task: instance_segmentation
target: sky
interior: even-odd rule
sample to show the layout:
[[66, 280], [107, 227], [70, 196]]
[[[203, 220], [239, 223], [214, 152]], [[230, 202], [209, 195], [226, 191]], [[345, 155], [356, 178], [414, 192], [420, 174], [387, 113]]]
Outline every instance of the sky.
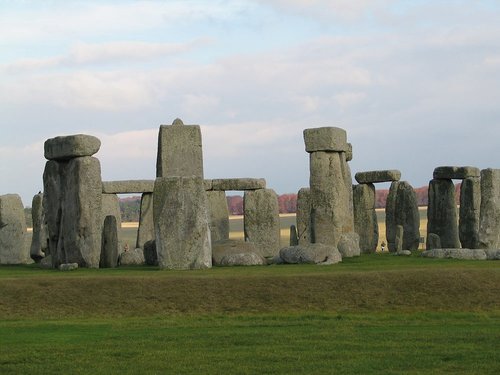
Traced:
[[43, 189], [42, 175], [45, 163], [43, 148], [44, 141], [55, 136], [84, 133], [97, 136], [103, 144], [96, 155], [101, 163], [103, 180], [155, 179], [158, 125], [171, 123], [176, 118], [202, 127], [205, 178], [253, 177], [266, 179], [268, 187], [280, 194], [296, 192], [309, 184], [309, 159], [304, 147], [303, 129], [333, 125], [345, 129], [353, 146], [352, 172], [399, 168], [403, 178], [415, 187], [427, 185], [435, 167], [445, 165], [467, 165], [500, 169], [500, 1], [305, 0], [117, 1], [0, 1], [0, 194], [19, 193], [25, 205], [30, 207], [33, 195]]

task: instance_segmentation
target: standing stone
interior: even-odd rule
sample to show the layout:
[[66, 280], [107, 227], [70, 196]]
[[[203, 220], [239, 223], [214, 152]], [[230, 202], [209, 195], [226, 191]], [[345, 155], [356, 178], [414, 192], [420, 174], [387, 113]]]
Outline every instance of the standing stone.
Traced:
[[375, 209], [375, 186], [371, 184], [361, 184], [353, 186], [354, 206], [354, 219], [355, 231], [359, 236], [359, 245], [361, 252], [366, 253], [375, 252], [377, 247], [379, 237], [377, 217]]
[[461, 185], [460, 196], [459, 223], [459, 236], [462, 247], [472, 249], [477, 249], [479, 244], [479, 224], [480, 216], [481, 194], [481, 188], [480, 179], [477, 177], [468, 177], [463, 180]]
[[402, 225], [397, 225], [396, 227], [395, 246], [395, 251], [398, 253], [402, 251], [403, 249], [403, 245], [404, 229]]
[[140, 248], [144, 249], [145, 243], [149, 241], [153, 241], [155, 237], [153, 218], [153, 193], [144, 193], [141, 198], [139, 223], [137, 235], [136, 248]]
[[298, 240], [300, 244], [306, 244], [311, 242], [311, 211], [310, 188], [302, 188], [298, 191], [297, 200], [297, 209], [296, 216], [297, 230]]
[[332, 246], [336, 246], [342, 234], [354, 231], [354, 224], [352, 204], [352, 186], [350, 182], [348, 187], [346, 181], [346, 176], [351, 173], [347, 169], [348, 166], [346, 161], [344, 152], [328, 152], [318, 151], [310, 154], [310, 183], [311, 205], [311, 221], [312, 225], [311, 238], [311, 242], [316, 243], [320, 243]]
[[202, 139], [199, 125], [184, 125], [180, 119], [175, 119], [172, 125], [161, 125], [159, 130], [157, 164], [157, 177], [190, 176], [203, 177]]
[[48, 247], [46, 255], [52, 255], [53, 266], [56, 266], [57, 260], [57, 251], [61, 230], [61, 220], [63, 208], [62, 207], [64, 183], [66, 176], [67, 162], [58, 162], [50, 160], [46, 163], [43, 175], [43, 183], [44, 187], [43, 204], [44, 215], [47, 227], [48, 235]]
[[207, 203], [208, 207], [211, 236], [212, 243], [223, 240], [229, 239], [229, 214], [226, 196], [224, 191], [207, 191]]
[[401, 181], [398, 185], [396, 201], [395, 221], [397, 225], [401, 225], [403, 228], [403, 237], [402, 250], [414, 250], [418, 249], [420, 238], [419, 225], [420, 227], [420, 217], [418, 209], [417, 199], [415, 191], [409, 183], [405, 181]]
[[32, 219], [33, 225], [32, 238], [30, 250], [30, 255], [33, 260], [38, 263], [45, 255], [45, 251], [47, 247], [47, 235], [45, 229], [43, 213], [43, 194], [40, 192], [33, 197], [32, 204]]
[[29, 263], [30, 259], [29, 249], [27, 241], [27, 230], [23, 204], [19, 195], [15, 194], [0, 195], [0, 264], [4, 265], [13, 264], [24, 264]]
[[203, 178], [193, 176], [189, 177], [165, 177], [156, 179], [154, 191], [154, 221], [158, 262], [161, 269], [191, 269], [210, 268], [212, 264], [210, 232], [206, 202], [206, 196]]
[[386, 236], [388, 249], [391, 253], [395, 251], [396, 222], [396, 207], [397, 193], [399, 184], [398, 180], [391, 183], [386, 202]]
[[121, 249], [121, 231], [122, 225], [120, 205], [120, 200], [116, 194], [102, 194], [102, 202], [101, 219], [103, 224], [106, 218], [106, 217], [111, 215], [115, 217], [115, 222], [117, 227], [116, 230], [118, 238], [118, 245]]
[[115, 268], [118, 262], [119, 254], [118, 228], [116, 216], [110, 215], [105, 218], [103, 226], [102, 241], [99, 268]]
[[280, 224], [278, 198], [276, 193], [271, 189], [261, 189], [253, 191], [246, 191], [244, 194], [244, 232], [245, 240], [254, 243], [261, 255], [265, 257], [277, 255], [280, 248]]
[[299, 243], [298, 239], [297, 230], [295, 225], [291, 225], [290, 228], [290, 238], [289, 242], [290, 246], [297, 246]]
[[102, 210], [102, 187], [100, 163], [95, 157], [78, 157], [69, 161], [67, 167], [63, 199], [63, 210], [61, 220], [62, 231], [57, 250], [59, 263], [78, 263], [80, 267], [98, 268], [100, 259], [102, 220], [101, 214]]
[[440, 237], [442, 248], [460, 248], [460, 244], [458, 232], [458, 227], [457, 206], [455, 202], [455, 187], [452, 181], [448, 179], [434, 179], [429, 182], [428, 197], [428, 210], [427, 215], [428, 219], [427, 228], [427, 232], [436, 234]]
[[500, 249], [500, 169], [483, 169], [481, 172], [481, 202], [480, 215], [479, 238], [479, 247], [485, 249]]

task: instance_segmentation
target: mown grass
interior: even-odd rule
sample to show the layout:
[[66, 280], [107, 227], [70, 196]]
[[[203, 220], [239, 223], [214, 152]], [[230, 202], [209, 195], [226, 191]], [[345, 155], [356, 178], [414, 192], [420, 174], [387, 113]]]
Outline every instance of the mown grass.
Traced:
[[216, 268], [197, 271], [161, 271], [154, 267], [135, 267], [95, 270], [81, 269], [71, 272], [38, 269], [35, 265], [0, 267], [0, 373], [205, 373], [209, 374], [232, 373], [250, 374], [259, 373], [333, 373], [426, 374], [430, 373], [495, 374], [500, 371], [498, 351], [500, 340], [500, 266], [494, 261], [431, 260], [419, 257], [399, 257], [387, 254], [373, 254], [345, 260], [335, 266], [292, 265], [253, 267]]

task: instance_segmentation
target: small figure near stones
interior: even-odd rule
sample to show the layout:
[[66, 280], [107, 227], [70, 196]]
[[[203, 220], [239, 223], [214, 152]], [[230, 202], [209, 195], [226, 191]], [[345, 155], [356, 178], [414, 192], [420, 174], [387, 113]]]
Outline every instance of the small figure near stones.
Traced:
[[385, 247], [386, 245], [384, 241], [382, 241], [381, 246], [381, 252], [384, 252], [385, 251]]

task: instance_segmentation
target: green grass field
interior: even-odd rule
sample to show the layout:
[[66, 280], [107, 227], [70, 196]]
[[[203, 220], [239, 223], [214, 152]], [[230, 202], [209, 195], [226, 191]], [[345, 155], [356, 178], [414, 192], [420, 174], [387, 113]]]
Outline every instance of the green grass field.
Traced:
[[398, 257], [387, 254], [373, 254], [349, 259], [332, 266], [297, 265], [221, 268], [196, 271], [160, 271], [154, 267], [135, 267], [101, 270], [80, 269], [69, 273], [38, 269], [35, 265], [0, 267], [0, 374], [37, 373], [129, 373], [222, 374], [288, 373], [317, 374], [345, 373], [412, 374], [446, 373], [461, 374], [495, 374], [500, 372], [500, 266], [494, 261], [431, 260], [418, 257]]

